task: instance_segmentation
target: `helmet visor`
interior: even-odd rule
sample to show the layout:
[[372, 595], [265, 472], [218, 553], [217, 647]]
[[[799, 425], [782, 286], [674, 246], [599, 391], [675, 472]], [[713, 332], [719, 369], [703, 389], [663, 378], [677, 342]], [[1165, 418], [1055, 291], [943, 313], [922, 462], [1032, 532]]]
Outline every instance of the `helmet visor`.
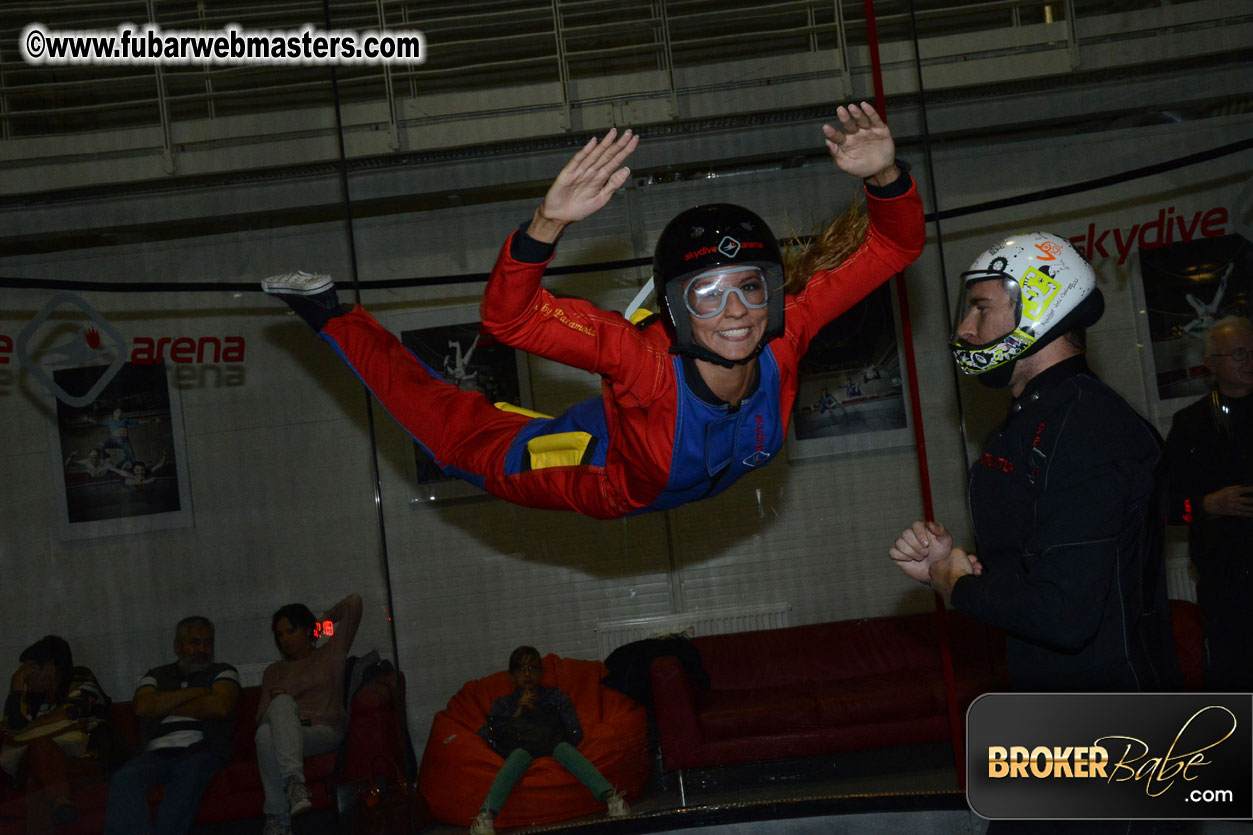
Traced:
[[697, 318], [711, 318], [723, 312], [730, 294], [734, 293], [745, 307], [752, 309], [760, 309], [767, 306], [769, 298], [768, 286], [760, 268], [738, 266], [711, 270], [689, 279], [684, 289], [684, 301], [689, 314]]
[[963, 282], [962, 289], [955, 312], [955, 319], [950, 342], [972, 348], [983, 348], [996, 344], [1018, 327], [1021, 293], [1018, 282], [1005, 273], [978, 273], [968, 272], [962, 274]]
[[973, 273], [963, 273], [963, 289], [959, 302], [953, 334], [950, 342], [956, 362], [965, 374], [979, 375], [1012, 362], [1035, 342], [1035, 337], [1018, 327], [1022, 304], [1021, 287], [1015, 279], [1002, 273]]

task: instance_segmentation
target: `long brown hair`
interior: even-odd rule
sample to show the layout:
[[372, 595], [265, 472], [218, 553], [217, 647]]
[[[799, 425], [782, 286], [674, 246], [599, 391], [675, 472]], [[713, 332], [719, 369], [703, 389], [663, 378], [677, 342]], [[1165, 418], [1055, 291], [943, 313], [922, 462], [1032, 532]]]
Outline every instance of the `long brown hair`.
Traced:
[[812, 275], [821, 271], [834, 269], [844, 262], [865, 240], [869, 224], [869, 218], [859, 201], [854, 200], [846, 211], [834, 219], [823, 229], [814, 234], [807, 246], [801, 246], [794, 237], [793, 243], [785, 248], [784, 255], [785, 294], [792, 295], [801, 292]]

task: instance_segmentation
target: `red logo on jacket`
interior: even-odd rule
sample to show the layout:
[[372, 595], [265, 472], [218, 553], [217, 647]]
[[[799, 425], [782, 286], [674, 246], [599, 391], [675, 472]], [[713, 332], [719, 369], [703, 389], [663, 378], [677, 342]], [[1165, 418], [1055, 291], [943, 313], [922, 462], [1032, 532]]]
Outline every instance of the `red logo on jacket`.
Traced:
[[1011, 473], [1015, 470], [1013, 463], [1007, 459], [991, 455], [990, 453], [985, 453], [979, 460], [979, 465], [1006, 473]]

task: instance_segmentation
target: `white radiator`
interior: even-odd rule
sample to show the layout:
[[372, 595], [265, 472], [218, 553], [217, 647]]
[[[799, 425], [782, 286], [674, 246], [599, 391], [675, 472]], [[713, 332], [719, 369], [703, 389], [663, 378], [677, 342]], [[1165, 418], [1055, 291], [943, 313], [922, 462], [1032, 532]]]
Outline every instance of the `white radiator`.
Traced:
[[1173, 557], [1166, 560], [1166, 574], [1167, 594], [1168, 598], [1197, 602], [1197, 596], [1195, 582], [1192, 575], [1192, 565], [1190, 560], [1186, 555], [1180, 558]]
[[692, 637], [786, 627], [790, 625], [790, 603], [776, 603], [742, 607], [698, 610], [672, 615], [646, 617], [599, 622], [594, 625], [602, 660], [618, 647], [637, 640], [673, 635]]
[[273, 662], [271, 661], [234, 664], [239, 675], [240, 683], [240, 687], [259, 686], [261, 682], [264, 670]]

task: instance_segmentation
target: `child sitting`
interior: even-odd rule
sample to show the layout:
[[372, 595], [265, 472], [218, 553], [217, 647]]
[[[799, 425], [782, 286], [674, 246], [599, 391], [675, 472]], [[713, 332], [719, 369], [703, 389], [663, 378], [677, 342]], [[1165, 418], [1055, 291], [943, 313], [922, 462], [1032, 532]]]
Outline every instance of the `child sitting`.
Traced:
[[576, 711], [569, 697], [558, 688], [539, 686], [543, 675], [541, 656], [534, 647], [520, 646], [510, 654], [509, 671], [516, 688], [513, 692], [497, 700], [489, 710], [486, 722], [478, 732], [493, 750], [505, 759], [470, 830], [471, 835], [494, 835], [493, 821], [516, 783], [520, 780], [536, 757], [551, 756], [585, 785], [597, 799], [606, 802], [608, 817], [624, 817], [630, 812], [622, 796], [576, 748], [583, 734]]

